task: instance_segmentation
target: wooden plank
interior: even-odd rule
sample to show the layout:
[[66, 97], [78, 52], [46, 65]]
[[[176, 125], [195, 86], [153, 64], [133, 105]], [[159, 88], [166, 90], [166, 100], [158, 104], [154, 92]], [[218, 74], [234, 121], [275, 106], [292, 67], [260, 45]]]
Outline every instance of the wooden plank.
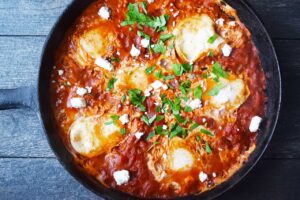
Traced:
[[1, 200], [30, 200], [35, 199], [37, 200], [42, 199], [46, 200], [59, 199], [79, 200], [98, 199], [95, 195], [85, 188], [66, 172], [56, 159], [0, 159], [0, 186]]
[[[42, 1], [36, 0], [2, 0], [0, 3], [0, 35], [47, 35], [53, 25], [58, 17], [66, 7], [72, 0], [46, 0]], [[296, 0], [291, 0], [287, 1], [277, 0], [270, 1], [264, 0], [248, 0], [248, 2], [263, 20], [264, 23], [273, 38], [300, 38], [300, 13], [298, 9], [300, 5], [300, 1]]]
[[[298, 118], [300, 111], [298, 100], [300, 99], [300, 93], [295, 91], [293, 86], [300, 86], [300, 57], [296, 56], [300, 50], [300, 41], [280, 40], [276, 40], [275, 45], [278, 53], [281, 66], [283, 87], [283, 103], [281, 115], [275, 135], [264, 157], [273, 158], [300, 158], [300, 134], [300, 124]], [[39, 58], [45, 37], [0, 37], [0, 61], [0, 82], [1, 88], [12, 88], [27, 85], [34, 85], [38, 70], [38, 66]], [[9, 111], [0, 111], [0, 121], [6, 123], [1, 123], [0, 127], [4, 136], [0, 145], [0, 156], [5, 157], [46, 157], [53, 156], [45, 140], [42, 136], [40, 125], [34, 113], [28, 113], [28, 110], [13, 110]], [[39, 152], [34, 148], [38, 146]], [[8, 148], [11, 146], [15, 148]]]
[[15, 110], [10, 110], [0, 111], [0, 128], [1, 132], [0, 153], [0, 157], [55, 157], [51, 150], [46, 140], [46, 138], [43, 132], [37, 116], [34, 112], [28, 109], [19, 109]]
[[[97, 199], [95, 195], [90, 192], [73, 179], [60, 165], [55, 159], [0, 159], [0, 191], [2, 200], [20, 199], [24, 200], [35, 199], [68, 199], [72, 200], [81, 199]], [[300, 160], [296, 159], [284, 160], [279, 159], [271, 160], [267, 159], [260, 162], [240, 183], [220, 197], [216, 200], [230, 200], [234, 199], [253, 200], [263, 200], [267, 199], [278, 200], [294, 200], [298, 199], [300, 192], [298, 188], [298, 184], [300, 180], [300, 166]]]
[[0, 37], [0, 73], [0, 78], [1, 88], [14, 88], [20, 86], [33, 85], [35, 84], [39, 68], [39, 64], [40, 56], [44, 41], [45, 41], [45, 36], [41, 37]]

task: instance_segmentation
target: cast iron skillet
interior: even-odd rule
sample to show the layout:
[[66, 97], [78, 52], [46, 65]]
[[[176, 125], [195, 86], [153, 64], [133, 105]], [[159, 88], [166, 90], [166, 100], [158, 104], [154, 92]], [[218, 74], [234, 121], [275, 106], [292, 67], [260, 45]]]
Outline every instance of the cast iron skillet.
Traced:
[[[80, 14], [93, 0], [74, 0], [67, 8], [55, 24], [46, 41], [41, 58], [39, 75], [37, 85], [37, 87], [28, 87], [6, 90], [0, 90], [0, 109], [7, 109], [21, 107], [29, 107], [36, 111], [42, 124], [49, 143], [57, 158], [67, 171], [82, 184], [101, 197], [108, 199], [136, 199], [127, 194], [111, 189], [107, 189], [101, 186], [98, 182], [87, 176], [81, 171], [80, 171], [72, 161], [72, 157], [63, 144], [56, 130], [56, 126], [54, 123], [54, 118], [50, 106], [50, 97], [49, 92], [50, 80], [50, 76], [54, 63], [54, 56], [55, 52], [62, 40], [67, 29], [72, 25], [74, 21]], [[267, 32], [258, 18], [245, 2], [234, 0], [225, 1], [236, 9], [241, 20], [252, 33], [252, 38], [259, 51], [261, 62], [267, 78], [267, 96], [268, 98], [266, 116], [263, 121], [257, 139], [257, 147], [250, 156], [248, 161], [230, 179], [211, 190], [203, 193], [197, 196], [193, 195], [179, 198], [177, 199], [203, 199], [201, 200], [213, 199], [232, 187], [244, 177], [257, 162], [265, 150], [271, 138], [275, 128], [279, 114], [281, 99], [281, 79], [279, 66], [273, 45]]]

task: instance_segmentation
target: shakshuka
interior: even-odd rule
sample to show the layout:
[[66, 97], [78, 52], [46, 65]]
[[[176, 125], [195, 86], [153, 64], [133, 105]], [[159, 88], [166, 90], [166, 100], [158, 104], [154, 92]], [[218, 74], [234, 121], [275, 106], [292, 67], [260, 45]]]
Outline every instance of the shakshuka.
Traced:
[[223, 1], [217, 0], [157, 0], [139, 1], [117, 0], [97, 0], [84, 10], [67, 33], [56, 54], [51, 80], [52, 109], [58, 131], [65, 145], [72, 155], [77, 166], [88, 176], [96, 180], [105, 187], [116, 189], [140, 198], [170, 198], [202, 193], [227, 180], [243, 165], [256, 146], [256, 138], [265, 113], [266, 93], [265, 94], [266, 81], [257, 50], [251, 38], [251, 34], [238, 17], [236, 11]]

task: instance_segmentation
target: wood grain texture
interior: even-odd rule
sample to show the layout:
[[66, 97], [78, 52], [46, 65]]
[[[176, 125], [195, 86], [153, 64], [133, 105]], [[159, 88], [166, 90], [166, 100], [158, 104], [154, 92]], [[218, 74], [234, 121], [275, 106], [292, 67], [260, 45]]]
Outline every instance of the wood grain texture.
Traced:
[[[58, 17], [72, 0], [0, 0], [0, 35], [47, 35]], [[260, 17], [273, 38], [300, 38], [300, 14], [299, 10], [300, 4], [300, 0], [290, 0], [286, 1], [278, 0], [247, 0], [248, 4], [253, 8]]]
[[7, 200], [46, 200], [61, 199], [70, 200], [75, 200], [100, 199], [81, 185], [63, 169], [56, 159], [47, 159], [0, 159], [0, 200]]
[[[42, 199], [46, 200], [55, 199], [71, 199], [69, 200], [100, 199], [82, 186], [62, 168], [56, 159], [48, 159], [38, 158], [36, 159], [0, 159], [0, 186], [1, 200], [23, 200]], [[268, 199], [277, 200], [297, 200], [300, 194], [300, 190], [298, 188], [298, 184], [300, 180], [300, 171], [296, 169], [300, 167], [300, 160], [296, 159], [286, 160], [277, 159], [273, 160], [261, 160], [258, 164], [240, 183], [220, 197], [216, 200], [231, 200], [235, 199], [242, 200], [264, 200]]]

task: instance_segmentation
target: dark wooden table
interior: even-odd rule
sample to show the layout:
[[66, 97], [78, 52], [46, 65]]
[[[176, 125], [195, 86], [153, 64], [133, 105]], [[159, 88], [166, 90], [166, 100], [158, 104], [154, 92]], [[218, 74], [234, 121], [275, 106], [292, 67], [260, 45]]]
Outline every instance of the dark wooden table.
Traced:
[[[278, 54], [282, 74], [283, 90], [283, 103], [278, 125], [273, 138], [266, 152], [255, 168], [235, 187], [217, 199], [220, 200], [241, 200], [264, 200], [268, 199], [277, 200], [293, 200], [300, 199], [300, 0], [248, 0], [249, 4], [261, 18], [272, 38]], [[36, 114], [28, 109], [0, 110], [0, 200], [25, 199], [81, 199], [98, 199], [95, 195], [82, 186], [61, 167], [48, 145]], [[0, 0], [0, 87], [4, 89], [31, 85], [35, 84], [38, 71], [39, 56], [47, 34], [58, 17], [71, 0]]]

